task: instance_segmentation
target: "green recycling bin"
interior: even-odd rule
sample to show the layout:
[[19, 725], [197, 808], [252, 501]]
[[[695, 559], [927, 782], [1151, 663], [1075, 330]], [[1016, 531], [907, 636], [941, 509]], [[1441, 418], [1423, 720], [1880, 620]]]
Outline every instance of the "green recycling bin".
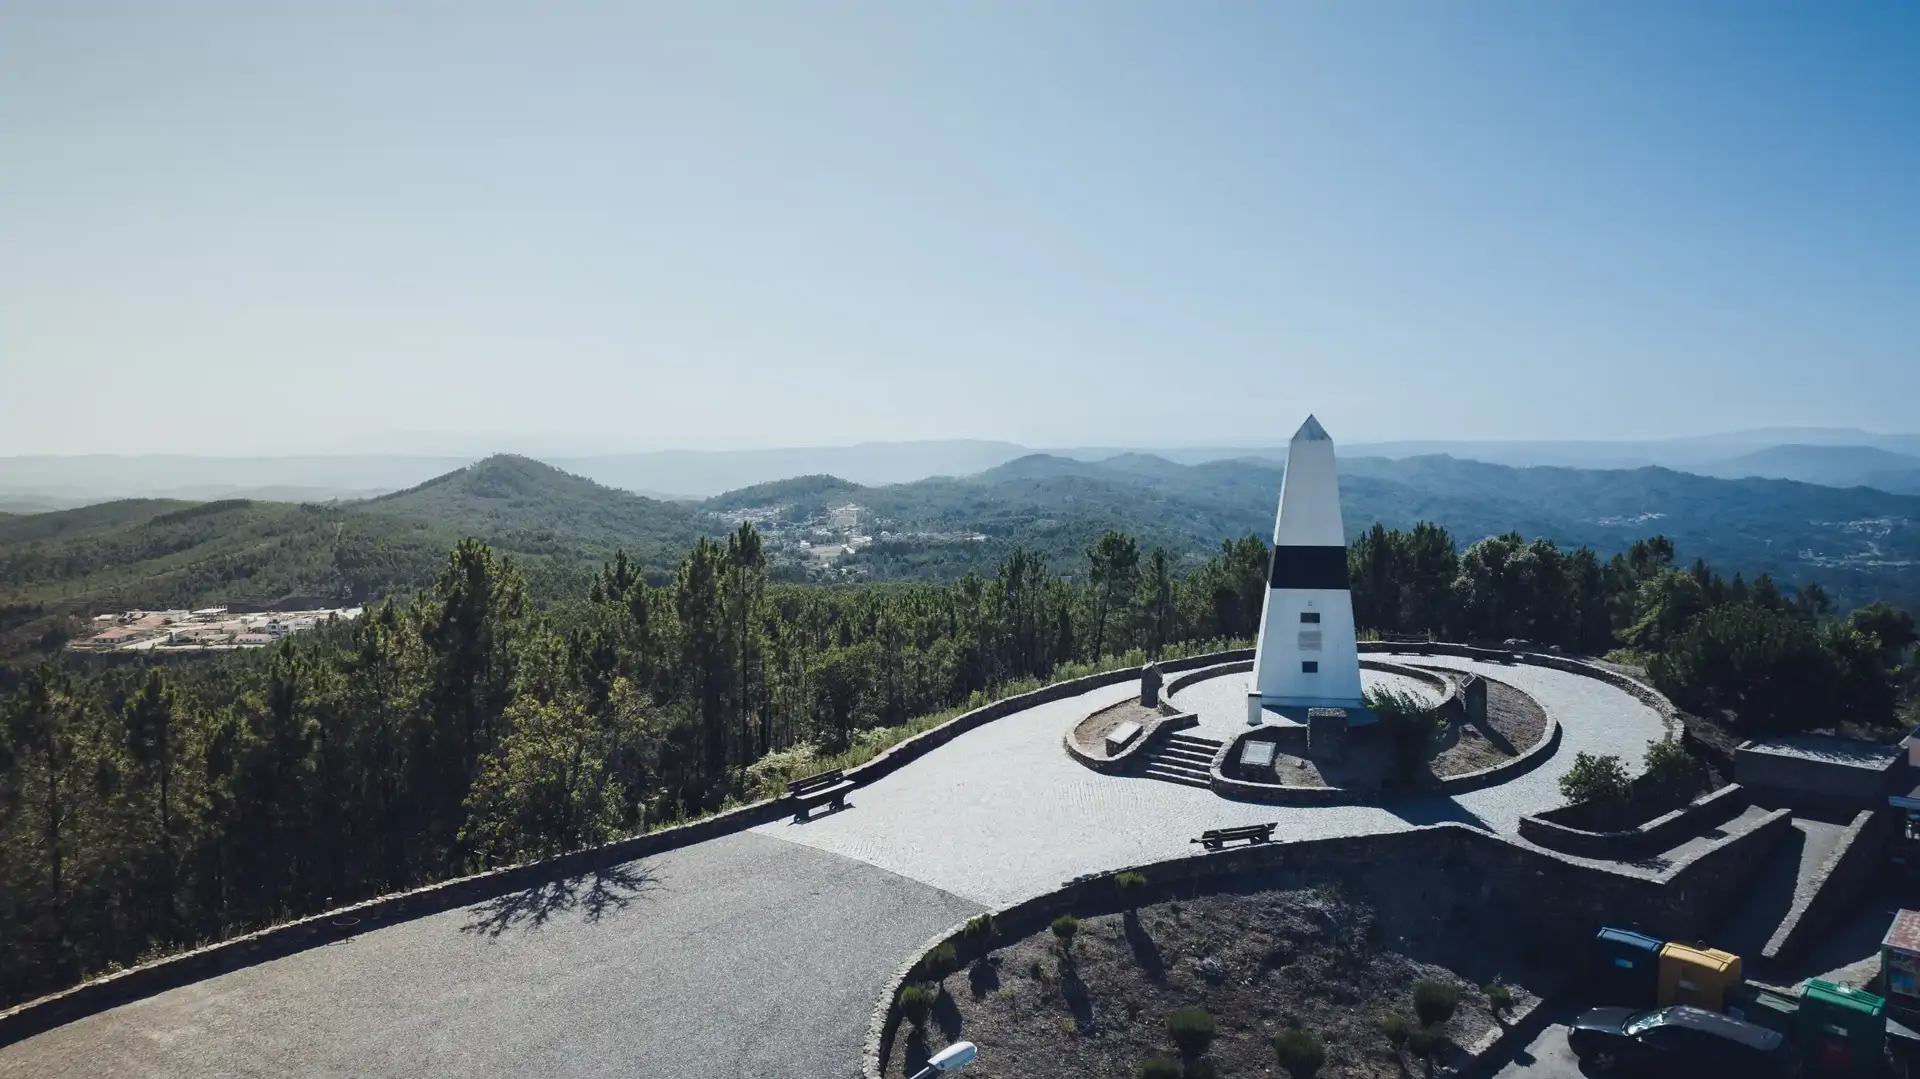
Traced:
[[1878, 1075], [1886, 1038], [1885, 1000], [1880, 996], [1817, 979], [1809, 979], [1803, 984], [1799, 1010], [1803, 1078], [1810, 1079], [1871, 1079]]

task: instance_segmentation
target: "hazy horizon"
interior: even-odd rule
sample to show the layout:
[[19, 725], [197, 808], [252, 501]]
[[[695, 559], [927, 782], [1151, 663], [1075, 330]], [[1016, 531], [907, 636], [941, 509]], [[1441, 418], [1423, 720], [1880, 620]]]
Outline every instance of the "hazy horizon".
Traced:
[[1920, 9], [1702, 5], [1183, 8], [1138, 4], [865, 8], [577, 4], [225, 9], [174, 3], [87, 7], [0, 4], [0, 297], [0, 455], [93, 453], [278, 454], [514, 451], [545, 455], [820, 447], [971, 438], [1030, 446], [1278, 446], [1310, 410], [1344, 442], [1637, 440], [1785, 425], [1907, 431], [1920, 389], [1920, 95], [1912, 92]]

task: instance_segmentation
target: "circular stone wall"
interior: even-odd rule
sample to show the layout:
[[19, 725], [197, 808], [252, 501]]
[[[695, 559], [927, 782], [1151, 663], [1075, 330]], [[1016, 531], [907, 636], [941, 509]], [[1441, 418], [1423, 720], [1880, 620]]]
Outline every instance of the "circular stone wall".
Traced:
[[[1194, 732], [1219, 740], [1229, 740], [1247, 729], [1247, 690], [1248, 672], [1245, 664], [1228, 664], [1217, 673], [1197, 680], [1176, 690], [1167, 699], [1178, 711], [1194, 713], [1200, 722]], [[1408, 675], [1363, 666], [1361, 672], [1363, 691], [1384, 688], [1411, 694], [1432, 704], [1441, 703], [1443, 693], [1436, 685]]]

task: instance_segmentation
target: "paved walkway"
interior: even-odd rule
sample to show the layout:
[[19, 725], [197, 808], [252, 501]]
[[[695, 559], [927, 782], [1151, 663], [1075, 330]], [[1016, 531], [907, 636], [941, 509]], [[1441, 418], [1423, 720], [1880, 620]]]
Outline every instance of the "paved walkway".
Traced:
[[857, 862], [745, 832], [667, 853], [607, 873], [391, 926], [116, 1008], [0, 1049], [0, 1075], [10, 1079], [281, 1077], [717, 1079], [721, 1077], [843, 1077], [855, 1074], [869, 1013], [887, 977], [924, 939], [981, 909], [977, 905]]
[[1577, 752], [1617, 753], [1637, 768], [1647, 742], [1665, 733], [1659, 715], [1630, 695], [1598, 680], [1541, 667], [1488, 664], [1448, 657], [1419, 657], [1423, 663], [1490, 674], [1531, 693], [1566, 728], [1561, 747], [1550, 761], [1506, 784], [1453, 798], [1423, 797], [1388, 806], [1283, 807], [1228, 801], [1208, 791], [1149, 779], [1101, 775], [1070, 761], [1060, 744], [1063, 733], [1093, 709], [1118, 702], [1137, 691], [1131, 683], [1112, 686], [992, 722], [853, 794], [846, 811], [802, 824], [782, 822], [762, 826], [758, 831], [858, 859], [988, 905], [1003, 905], [1055, 887], [1074, 876], [1191, 853], [1190, 839], [1204, 829], [1278, 820], [1278, 840], [1379, 832], [1452, 819], [1512, 833], [1520, 816], [1562, 804], [1556, 783]]
[[[885, 976], [926, 937], [987, 906], [1017, 901], [1081, 874], [1190, 853], [1188, 838], [1207, 827], [1278, 819], [1280, 839], [1366, 832], [1455, 819], [1510, 832], [1521, 815], [1559, 803], [1556, 780], [1578, 750], [1619, 753], [1633, 761], [1662, 728], [1656, 713], [1604, 683], [1540, 667], [1490, 667], [1487, 671], [1533, 694], [1567, 730], [1556, 758], [1509, 784], [1453, 799], [1427, 798], [1389, 807], [1275, 807], [1228, 802], [1203, 789], [1092, 773], [1067, 759], [1060, 738], [1084, 714], [1134, 693], [1133, 685], [1112, 686], [990, 723], [850, 796], [848, 810], [801, 825], [778, 823], [623, 866], [598, 881], [588, 878], [392, 926], [126, 1005], [0, 1050], [0, 1077], [404, 1076], [575, 1077], [847, 1076], [855, 1070], [865, 1023]], [[1472, 661], [1435, 658], [1435, 663], [1480, 670]]]

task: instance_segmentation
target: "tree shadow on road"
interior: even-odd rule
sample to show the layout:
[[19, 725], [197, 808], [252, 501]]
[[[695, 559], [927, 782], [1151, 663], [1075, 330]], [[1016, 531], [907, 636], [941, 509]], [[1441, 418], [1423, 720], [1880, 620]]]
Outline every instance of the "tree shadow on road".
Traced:
[[530, 931], [542, 927], [555, 916], [578, 912], [586, 923], [594, 923], [607, 914], [624, 910], [636, 899], [654, 891], [658, 882], [650, 870], [638, 863], [630, 863], [541, 884], [531, 888], [497, 897], [467, 909], [474, 919], [462, 927], [462, 932], [497, 937], [512, 929]]

